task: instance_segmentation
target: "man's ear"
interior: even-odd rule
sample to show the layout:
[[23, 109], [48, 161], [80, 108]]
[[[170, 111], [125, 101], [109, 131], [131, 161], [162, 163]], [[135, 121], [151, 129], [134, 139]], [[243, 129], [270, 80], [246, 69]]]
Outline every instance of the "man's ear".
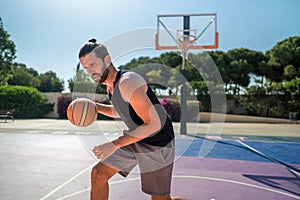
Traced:
[[109, 67], [111, 63], [111, 58], [108, 54], [106, 57], [105, 55], [104, 62], [106, 67]]

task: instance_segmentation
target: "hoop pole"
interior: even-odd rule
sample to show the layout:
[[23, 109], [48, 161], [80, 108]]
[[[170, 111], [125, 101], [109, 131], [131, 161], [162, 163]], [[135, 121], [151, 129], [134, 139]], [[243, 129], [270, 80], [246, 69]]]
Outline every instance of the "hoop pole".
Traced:
[[186, 135], [187, 133], [187, 97], [187, 87], [185, 82], [186, 72], [185, 66], [187, 54], [187, 50], [183, 50], [182, 53], [182, 70], [181, 68], [183, 78], [182, 79], [181, 96], [181, 110], [180, 127], [180, 134], [182, 135]]
[[[187, 91], [187, 87], [185, 83], [186, 75], [186, 71], [185, 66], [187, 57], [187, 53], [188, 49], [184, 45], [184, 49], [182, 51], [182, 71], [183, 79], [181, 91], [181, 106], [180, 133], [182, 135], [186, 135], [187, 133]], [[183, 16], [183, 30], [189, 30], [190, 28], [190, 17], [188, 16]], [[183, 40], [185, 42], [189, 42], [189, 37], [184, 37]], [[184, 35], [188, 35], [191, 33], [188, 31], [184, 31], [183, 33]]]
[[[189, 35], [190, 33], [190, 31], [186, 31], [190, 29], [190, 16], [184, 16], [183, 19], [183, 31], [184, 29], [183, 34], [185, 35]], [[188, 41], [188, 38], [187, 39]]]

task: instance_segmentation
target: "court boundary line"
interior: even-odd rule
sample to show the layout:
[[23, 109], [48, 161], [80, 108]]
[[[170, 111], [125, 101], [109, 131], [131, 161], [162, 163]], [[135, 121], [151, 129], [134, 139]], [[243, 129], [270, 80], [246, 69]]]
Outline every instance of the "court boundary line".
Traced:
[[297, 169], [287, 164], [272, 157], [267, 155], [252, 147], [239, 140], [236, 140], [236, 142], [237, 142], [245, 147], [250, 151], [255, 153], [273, 162], [280, 165], [285, 168], [289, 171], [295, 175], [299, 177], [300, 175], [300, 171]]
[[98, 162], [94, 163], [81, 171], [72, 177], [70, 178], [66, 181], [60, 185], [58, 186], [54, 189], [45, 195], [41, 198], [40, 199], [40, 200], [44, 200], [48, 198], [68, 184], [80, 176], [87, 171], [97, 163], [99, 162], [97, 161]]
[[[185, 179], [183, 178], [194, 179], [199, 179], [206, 180], [217, 181], [234, 184], [241, 185], [254, 188], [263, 190], [276, 193], [282, 195], [290, 197], [297, 199], [300, 199], [300, 196], [298, 196], [288, 193], [273, 189], [247, 183], [232, 180], [228, 179], [218, 178], [201, 176], [185, 175], [174, 175], [173, 178], [180, 178]], [[64, 200], [70, 197], [72, 197], [84, 192], [89, 191], [90, 191], [90, 188], [85, 188], [87, 189], [82, 190], [66, 195], [62, 197], [58, 198], [58, 200]], [[129, 179], [121, 180], [109, 183], [111, 185], [132, 181], [140, 180], [140, 178], [133, 178]]]
[[[208, 177], [196, 176], [176, 176], [176, 175], [172, 177], [175, 178], [186, 178], [203, 179], [219, 181], [227, 182], [235, 184], [245, 185], [251, 187], [262, 189], [292, 197], [298, 199], [300, 199], [300, 197], [292, 195], [292, 194], [281, 192], [280, 191], [262, 187], [254, 185], [241, 182], [235, 181], [228, 179], [224, 179]], [[65, 186], [70, 183], [77, 178], [94, 166], [97, 162], [98, 164], [99, 160], [81, 171], [60, 185], [58, 186], [48, 193], [40, 198], [40, 200], [45, 200], [61, 189]], [[237, 142], [241, 144], [249, 150], [262, 156], [270, 160], [270, 159], [269, 157], [255, 149], [251, 147], [246, 147], [249, 146], [239, 140], [235, 140]], [[131, 179], [121, 180], [110, 183], [111, 184], [116, 184], [129, 181], [137, 180], [140, 178], [133, 178]], [[90, 188], [89, 188], [69, 194], [67, 198], [73, 196], [77, 195], [83, 192], [90, 190]], [[270, 161], [272, 161], [285, 167], [290, 171], [295, 173], [294, 169], [292, 170], [280, 162], [281, 161], [275, 162], [278, 160], [271, 158], [272, 159], [274, 159]], [[64, 197], [59, 198], [59, 200], [63, 200], [67, 196], [62, 196]], [[299, 172], [296, 171], [296, 174], [300, 175], [299, 174]], [[204, 139], [208, 139], [206, 138], [201, 138]], [[230, 140], [233, 141], [235, 141], [234, 140]]]

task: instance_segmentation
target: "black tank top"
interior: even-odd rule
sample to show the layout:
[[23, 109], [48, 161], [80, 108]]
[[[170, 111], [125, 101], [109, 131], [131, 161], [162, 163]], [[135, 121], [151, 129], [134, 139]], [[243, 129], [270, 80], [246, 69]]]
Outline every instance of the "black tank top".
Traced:
[[[166, 112], [160, 103], [150, 86], [148, 85], [147, 95], [152, 103], [155, 107], [161, 122], [162, 128], [161, 130], [138, 142], [139, 143], [145, 143], [156, 146], [163, 146], [167, 145], [171, 141], [172, 141], [174, 137], [174, 133], [172, 123]], [[125, 101], [122, 97], [119, 88], [119, 81], [121, 77], [124, 73], [129, 72], [126, 70], [120, 70], [117, 74], [116, 79], [114, 82], [114, 91], [112, 96], [109, 92], [109, 97], [111, 100], [112, 104], [122, 119], [129, 129], [129, 132], [135, 129], [144, 123], [142, 119], [139, 117], [130, 104], [130, 103]]]

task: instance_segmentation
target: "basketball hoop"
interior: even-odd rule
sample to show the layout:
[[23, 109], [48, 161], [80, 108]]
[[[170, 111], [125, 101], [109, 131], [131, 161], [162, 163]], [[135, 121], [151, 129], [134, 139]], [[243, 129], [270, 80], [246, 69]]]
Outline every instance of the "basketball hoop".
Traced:
[[194, 50], [199, 49], [217, 49], [219, 46], [219, 35], [217, 31], [217, 13], [201, 13], [199, 14], [166, 14], [157, 16], [157, 31], [155, 35], [155, 48], [159, 50], [167, 50], [190, 49]]
[[193, 45], [195, 43], [197, 39], [196, 34], [196, 30], [184, 29], [186, 30], [177, 30], [177, 39], [180, 49], [187, 51], [191, 45]]
[[[157, 50], [180, 50], [182, 55], [182, 63], [181, 72], [183, 77], [187, 76], [186, 75], [186, 70], [185, 68], [186, 60], [188, 60], [188, 51], [192, 49], [217, 49], [219, 41], [218, 39], [217, 24], [217, 13], [205, 13], [201, 14], [175, 14], [157, 15], [157, 32], [155, 36], [155, 46]], [[180, 134], [185, 135], [187, 134], [187, 117], [186, 112], [187, 108], [187, 86], [183, 80], [181, 90], [181, 113], [180, 130]], [[168, 27], [180, 27], [175, 29], [171, 29]], [[170, 36], [166, 39], [165, 35]], [[176, 32], [171, 30], [177, 30]], [[198, 33], [196, 35], [196, 29]]]

